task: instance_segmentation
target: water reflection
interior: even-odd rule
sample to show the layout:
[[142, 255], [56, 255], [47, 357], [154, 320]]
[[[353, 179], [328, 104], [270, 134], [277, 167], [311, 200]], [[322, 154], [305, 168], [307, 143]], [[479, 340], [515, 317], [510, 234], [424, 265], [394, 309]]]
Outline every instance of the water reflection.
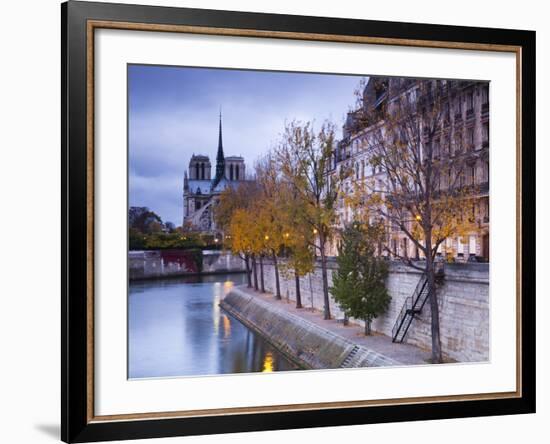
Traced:
[[176, 279], [131, 282], [129, 286], [129, 340], [128, 372], [130, 378], [205, 375], [250, 372], [266, 372], [288, 370], [296, 368], [260, 337], [219, 308], [219, 302], [234, 284], [241, 284], [245, 280], [243, 275], [234, 274]]

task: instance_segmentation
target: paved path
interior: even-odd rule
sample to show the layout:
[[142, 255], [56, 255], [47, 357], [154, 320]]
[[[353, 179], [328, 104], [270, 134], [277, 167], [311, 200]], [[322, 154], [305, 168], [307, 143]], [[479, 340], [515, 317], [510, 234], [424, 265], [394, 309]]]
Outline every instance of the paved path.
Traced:
[[407, 364], [429, 364], [431, 355], [430, 352], [409, 344], [405, 344], [393, 343], [390, 337], [377, 333], [370, 336], [365, 336], [363, 327], [350, 323], [347, 327], [335, 320], [324, 320], [321, 312], [308, 308], [296, 309], [294, 301], [288, 301], [285, 299], [277, 300], [273, 294], [257, 292], [244, 286], [238, 286], [239, 290], [272, 304], [278, 308], [285, 310], [294, 315], [302, 318], [351, 341], [397, 361]]

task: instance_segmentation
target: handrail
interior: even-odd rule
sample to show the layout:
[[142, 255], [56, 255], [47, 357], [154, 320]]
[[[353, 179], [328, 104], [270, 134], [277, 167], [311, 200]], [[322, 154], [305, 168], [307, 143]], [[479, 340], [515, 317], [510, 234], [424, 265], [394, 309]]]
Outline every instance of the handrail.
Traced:
[[403, 342], [411, 324], [415, 314], [421, 312], [430, 294], [427, 274], [424, 272], [421, 276], [412, 295], [406, 298], [392, 329], [392, 342]]

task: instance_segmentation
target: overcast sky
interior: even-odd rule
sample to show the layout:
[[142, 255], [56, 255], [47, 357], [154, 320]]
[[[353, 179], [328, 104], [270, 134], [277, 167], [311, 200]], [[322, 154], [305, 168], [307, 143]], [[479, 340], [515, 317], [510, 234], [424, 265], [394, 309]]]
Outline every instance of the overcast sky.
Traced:
[[182, 222], [183, 177], [192, 154], [209, 155], [214, 173], [218, 136], [218, 115], [221, 106], [223, 119], [223, 142], [225, 156], [240, 155], [244, 157], [247, 171], [251, 171], [255, 161], [275, 145], [284, 127], [285, 120], [315, 120], [317, 129], [326, 118], [332, 120], [337, 126], [339, 136], [346, 112], [355, 102], [354, 91], [361, 77], [354, 76], [271, 72], [137, 65], [128, 67], [129, 93], [129, 206], [145, 206], [159, 214], [164, 221], [170, 221], [179, 226]]

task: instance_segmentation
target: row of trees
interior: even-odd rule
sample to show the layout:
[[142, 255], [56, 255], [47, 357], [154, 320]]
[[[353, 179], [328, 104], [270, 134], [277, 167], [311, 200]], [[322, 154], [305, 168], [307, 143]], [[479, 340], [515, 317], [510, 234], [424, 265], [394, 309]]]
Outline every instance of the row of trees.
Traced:
[[[302, 307], [299, 277], [313, 271], [316, 254], [320, 257], [322, 271], [324, 304], [324, 319], [330, 319], [326, 245], [332, 235], [336, 220], [336, 201], [342, 181], [333, 179], [326, 174], [335, 144], [333, 125], [325, 124], [318, 133], [314, 133], [312, 125], [293, 122], [287, 125], [280, 144], [255, 166], [256, 180], [224, 191], [214, 212], [217, 224], [226, 234], [226, 242], [235, 254], [239, 254], [245, 261], [249, 277], [249, 285], [258, 288], [257, 277], [258, 264], [260, 269], [260, 289], [264, 291], [263, 278], [263, 257], [269, 257], [274, 263], [276, 287], [275, 292], [277, 299], [281, 297], [280, 290], [279, 273], [293, 274], [296, 284], [297, 306]], [[282, 254], [287, 259], [281, 266], [278, 259]]]
[[[337, 178], [327, 174], [334, 148], [334, 127], [327, 123], [315, 134], [310, 123], [303, 125], [293, 121], [286, 128], [281, 143], [255, 166], [255, 181], [243, 183], [236, 188], [227, 188], [222, 194], [214, 212], [217, 225], [225, 233], [225, 243], [246, 262], [248, 286], [264, 292], [263, 258], [269, 257], [273, 264], [275, 275], [275, 297], [281, 299], [280, 273], [289, 278], [294, 276], [296, 289], [296, 307], [302, 308], [300, 284], [300, 277], [314, 271], [316, 256], [320, 259], [323, 285], [324, 319], [331, 319], [329, 291], [347, 315], [367, 321], [365, 333], [370, 334], [370, 321], [385, 309], [389, 300], [384, 284], [388, 268], [383, 260], [375, 255], [374, 245], [380, 240], [384, 228], [380, 226], [372, 227], [367, 224], [355, 225], [343, 231], [338, 271], [333, 280], [333, 287], [329, 288], [327, 266], [326, 247], [333, 237], [337, 224], [337, 199], [348, 173], [342, 170]], [[280, 257], [286, 258], [282, 263]]]

